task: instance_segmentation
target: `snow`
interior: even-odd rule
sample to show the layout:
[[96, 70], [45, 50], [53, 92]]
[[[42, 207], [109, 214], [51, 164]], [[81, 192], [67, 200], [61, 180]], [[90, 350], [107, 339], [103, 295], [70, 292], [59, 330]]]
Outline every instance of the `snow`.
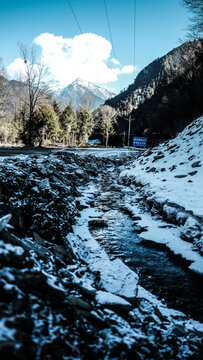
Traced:
[[[126, 169], [121, 168], [120, 183], [131, 183], [131, 191], [137, 187], [136, 191], [137, 195], [131, 195], [128, 199], [126, 206], [134, 216], [141, 216], [141, 220], [137, 221], [138, 226], [147, 227], [147, 231], [140, 233], [143, 239], [165, 244], [174, 254], [180, 255], [185, 259], [191, 261], [190, 269], [203, 275], [203, 257], [197, 252], [197, 248], [201, 249], [201, 238], [203, 231], [203, 188], [202, 184], [203, 174], [202, 154], [203, 138], [203, 116], [188, 126], [175, 138], [162, 144], [156, 148], [146, 151]], [[143, 213], [143, 209], [140, 208], [139, 202], [144, 199], [147, 204], [151, 204], [151, 213]], [[167, 222], [161, 220], [155, 215], [160, 212], [160, 208], [164, 217], [173, 224], [170, 229]]]
[[102, 88], [90, 82], [83, 80], [79, 78], [77, 78], [74, 82], [69, 85], [72, 85], [77, 91], [77, 89], [82, 87], [87, 88], [87, 89], [92, 91], [94, 94], [95, 95], [102, 98], [102, 99], [106, 100], [110, 98], [115, 96], [116, 94], [113, 93], [104, 88]]
[[[194, 251], [194, 247], [192, 243], [187, 242], [181, 239], [181, 228], [174, 226], [169, 228], [168, 225], [165, 221], [154, 218], [148, 213], [143, 213], [143, 212], [138, 205], [135, 200], [133, 205], [126, 202], [125, 206], [135, 217], [140, 216], [142, 220], [136, 220], [136, 222], [140, 227], [145, 227], [147, 223], [147, 229], [145, 228], [146, 231], [140, 232], [141, 239], [153, 241], [157, 243], [161, 243], [166, 245], [174, 254], [179, 255], [184, 259], [192, 262], [192, 264], [188, 267], [192, 270], [200, 274], [203, 274], [203, 257], [196, 251]], [[133, 202], [134, 198], [131, 198], [131, 202]]]
[[[192, 211], [194, 215], [199, 216], [203, 218], [203, 195], [203, 188], [202, 184], [203, 174], [203, 166], [202, 162], [203, 156], [203, 116], [195, 121], [192, 125], [187, 126], [177, 137], [153, 149], [151, 154], [147, 156], [147, 150], [139, 159], [139, 161], [136, 160], [130, 169], [126, 169], [121, 173], [121, 177], [127, 177], [136, 178], [136, 181], [140, 181], [152, 194], [155, 199], [157, 195], [164, 197], [165, 201], [177, 203], [178, 205], [183, 206], [186, 211]], [[165, 156], [154, 161], [154, 157], [161, 152]], [[189, 174], [197, 170], [197, 173], [193, 175]], [[185, 177], [179, 178], [175, 176], [185, 175]], [[151, 172], [147, 172], [151, 168], [155, 169]], [[194, 164], [200, 162], [198, 167]]]
[[82, 148], [81, 146], [81, 148], [63, 149], [61, 151], [67, 152], [72, 152], [79, 155], [91, 155], [97, 157], [109, 158], [113, 158], [118, 157], [119, 159], [121, 155], [125, 156], [126, 155], [138, 153], [141, 152], [137, 149], [132, 148], [128, 149], [130, 148]]
[[100, 291], [97, 291], [95, 298], [98, 303], [102, 305], [108, 306], [109, 305], [115, 305], [120, 306], [131, 307], [131, 304], [127, 301], [122, 298], [111, 293], [99, 290]]

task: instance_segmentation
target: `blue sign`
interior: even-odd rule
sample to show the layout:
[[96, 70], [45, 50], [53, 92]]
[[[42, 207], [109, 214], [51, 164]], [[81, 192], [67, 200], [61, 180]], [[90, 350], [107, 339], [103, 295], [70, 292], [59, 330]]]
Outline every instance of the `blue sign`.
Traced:
[[133, 137], [133, 146], [146, 147], [147, 139], [148, 138], [142, 137]]

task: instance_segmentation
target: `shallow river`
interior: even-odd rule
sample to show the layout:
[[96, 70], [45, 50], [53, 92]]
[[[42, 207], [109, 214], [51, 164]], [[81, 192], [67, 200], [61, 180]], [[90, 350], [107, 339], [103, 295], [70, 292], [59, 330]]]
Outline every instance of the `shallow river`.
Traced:
[[139, 235], [134, 232], [133, 222], [129, 215], [125, 214], [119, 207], [122, 202], [122, 196], [116, 191], [110, 191], [103, 188], [101, 193], [95, 200], [93, 204], [97, 209], [104, 211], [104, 215], [102, 218], [106, 220], [108, 226], [103, 228], [92, 228], [91, 233], [94, 237], [105, 249], [111, 259], [118, 257], [122, 259], [130, 268], [139, 273], [139, 283], [145, 288], [165, 301], [169, 307], [179, 310], [196, 319], [203, 321], [203, 299], [201, 290], [202, 288], [202, 277], [188, 270], [188, 264], [178, 257], [176, 257], [163, 245], [156, 244], [149, 241], [143, 241]]

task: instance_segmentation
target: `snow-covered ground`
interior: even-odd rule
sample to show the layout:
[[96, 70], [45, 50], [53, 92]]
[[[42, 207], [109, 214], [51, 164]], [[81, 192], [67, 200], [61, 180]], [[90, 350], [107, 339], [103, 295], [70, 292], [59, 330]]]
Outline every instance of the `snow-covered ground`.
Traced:
[[[188, 126], [175, 138], [162, 144], [156, 148], [147, 150], [136, 160], [129, 166], [121, 168], [120, 182], [125, 184], [136, 190], [135, 196], [131, 196], [127, 201], [126, 206], [131, 212], [135, 216], [141, 215], [141, 219], [137, 221], [138, 226], [142, 227], [147, 224], [147, 229], [145, 228], [141, 235], [144, 239], [153, 241], [163, 243], [175, 253], [180, 255], [184, 258], [191, 261], [190, 269], [203, 274], [203, 257], [196, 251], [203, 252], [203, 165], [203, 116]], [[150, 215], [145, 213], [139, 207], [144, 204], [149, 211], [150, 209]], [[171, 227], [167, 227], [167, 222], [171, 222]]]
[[185, 211], [192, 211], [194, 215], [200, 216], [203, 219], [203, 117], [201, 117], [188, 126], [175, 138], [162, 144], [151, 151], [146, 151], [139, 159], [139, 161], [136, 160], [130, 169], [125, 169], [121, 174], [122, 177], [135, 177], [137, 181], [142, 183], [149, 192], [150, 195], [159, 200], [164, 202], [169, 201], [184, 207]]

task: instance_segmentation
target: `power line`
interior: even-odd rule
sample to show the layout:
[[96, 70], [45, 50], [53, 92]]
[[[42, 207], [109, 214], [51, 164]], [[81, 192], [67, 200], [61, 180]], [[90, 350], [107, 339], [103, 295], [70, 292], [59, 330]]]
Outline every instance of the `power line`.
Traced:
[[75, 19], [77, 25], [81, 34], [83, 34], [83, 32], [78, 20], [76, 15], [71, 4], [69, 0], [67, 0], [70, 8]]
[[135, 61], [136, 53], [135, 54], [136, 45], [135, 47], [136, 43], [135, 45], [136, 39], [136, 0], [134, 0], [134, 51], [133, 56], [134, 72], [134, 80], [135, 78]]
[[115, 59], [116, 59], [115, 47], [114, 46], [112, 34], [111, 29], [109, 18], [108, 12], [107, 8], [106, 1], [104, 0], [104, 4], [107, 20], [109, 30], [110, 36], [110, 37], [112, 45], [113, 54]]
[[[109, 30], [110, 37], [112, 46], [113, 55], [115, 59], [117, 59], [115, 51], [115, 49], [113, 41], [112, 33], [110, 23], [108, 12], [107, 6], [106, 4], [106, 0], [103, 0], [104, 4], [105, 10], [107, 21], [108, 26]], [[122, 88], [121, 81], [119, 77], [118, 76], [119, 85], [120, 83], [120, 88]]]
[[[76, 15], [71, 4], [69, 0], [67, 0], [70, 8], [75, 19], [77, 25], [79, 29], [81, 35], [84, 35], [84, 33], [80, 25]], [[85, 44], [88, 50], [89, 50], [89, 48], [86, 40], [84, 39], [85, 40]]]

